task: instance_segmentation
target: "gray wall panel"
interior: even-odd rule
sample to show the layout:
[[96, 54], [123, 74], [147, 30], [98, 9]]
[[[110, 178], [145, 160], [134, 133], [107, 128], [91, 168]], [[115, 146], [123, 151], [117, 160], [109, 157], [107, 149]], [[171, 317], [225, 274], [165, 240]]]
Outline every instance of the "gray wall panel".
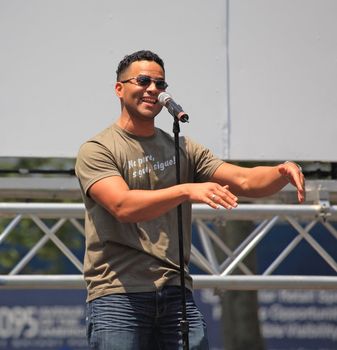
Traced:
[[[280, 160], [287, 159], [336, 161], [337, 102], [336, 93], [337, 69], [337, 0], [227, 0], [175, 0], [164, 3], [152, 0], [122, 2], [103, 0], [0, 0], [0, 117], [1, 123], [0, 156], [75, 157], [80, 143], [114, 121], [119, 113], [119, 102], [113, 91], [116, 66], [123, 55], [139, 49], [150, 48], [165, 59], [170, 92], [190, 115], [191, 123], [182, 125], [182, 132], [209, 147], [219, 156], [234, 160]], [[172, 131], [172, 117], [164, 110], [158, 117], [158, 125], [168, 131]], [[227, 5], [229, 9], [227, 24]]]
[[[150, 49], [158, 53], [165, 61], [169, 86], [168, 90], [190, 115], [191, 124], [182, 126], [182, 132], [207, 145], [219, 155], [223, 154], [223, 141], [227, 123], [225, 86], [226, 82], [224, 37], [225, 31], [226, 3], [221, 0], [206, 1], [202, 0], [175, 0], [164, 3], [153, 0], [136, 1], [80, 0], [0, 0], [0, 115], [3, 132], [0, 141], [0, 156], [61, 156], [72, 157], [76, 155], [79, 144], [114, 121], [119, 113], [119, 102], [113, 91], [116, 65], [124, 55], [140, 49]], [[173, 119], [165, 109], [158, 118], [158, 125], [171, 133]]]
[[336, 94], [337, 70], [337, 1], [331, 0], [281, 0], [277, 1], [261, 0], [248, 1], [238, 0], [230, 2], [230, 82], [231, 108], [230, 155], [232, 159], [251, 159], [274, 160], [285, 159], [337, 161], [337, 115], [337, 98]]

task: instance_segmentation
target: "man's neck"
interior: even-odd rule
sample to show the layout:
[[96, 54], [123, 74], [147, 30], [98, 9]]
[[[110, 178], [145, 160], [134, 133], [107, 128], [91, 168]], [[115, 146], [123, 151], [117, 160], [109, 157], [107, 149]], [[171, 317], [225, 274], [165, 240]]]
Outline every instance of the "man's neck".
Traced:
[[126, 117], [120, 116], [117, 121], [117, 125], [126, 131], [132, 134], [137, 136], [148, 137], [154, 135], [155, 131], [154, 120], [143, 121], [135, 120], [129, 117]]

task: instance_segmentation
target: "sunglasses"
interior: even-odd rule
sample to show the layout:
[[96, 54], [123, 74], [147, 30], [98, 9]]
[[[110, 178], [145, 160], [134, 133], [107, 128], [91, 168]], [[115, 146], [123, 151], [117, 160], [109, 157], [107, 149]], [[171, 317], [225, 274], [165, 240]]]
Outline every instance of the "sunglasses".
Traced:
[[153, 82], [154, 82], [157, 89], [160, 90], [165, 90], [168, 86], [168, 85], [165, 80], [161, 79], [154, 79], [148, 76], [144, 75], [140, 75], [136, 77], [134, 77], [120, 82], [123, 83], [128, 83], [128, 82], [132, 83], [132, 80], [135, 80], [137, 85], [144, 87], [150, 86], [149, 85]]

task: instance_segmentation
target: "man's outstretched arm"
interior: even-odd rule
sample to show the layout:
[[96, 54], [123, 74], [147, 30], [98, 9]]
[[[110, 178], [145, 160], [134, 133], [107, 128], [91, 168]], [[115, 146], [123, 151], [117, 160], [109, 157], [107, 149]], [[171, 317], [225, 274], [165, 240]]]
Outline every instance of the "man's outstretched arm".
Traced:
[[107, 210], [121, 222], [138, 222], [150, 220], [162, 215], [182, 203], [186, 201], [197, 203], [204, 203], [215, 209], [221, 206], [227, 209], [231, 209], [237, 206], [237, 197], [230, 192], [227, 185], [222, 186], [216, 182], [194, 183], [186, 183], [158, 190], [131, 190], [121, 176], [111, 176], [102, 179], [93, 184], [88, 191], [90, 197]]
[[297, 196], [300, 203], [304, 202], [305, 196], [305, 181], [304, 176], [299, 166], [293, 162], [286, 162], [275, 166], [259, 166], [251, 168], [242, 167], [226, 163], [222, 164], [213, 174], [212, 181], [219, 183], [221, 185], [229, 184], [229, 189], [236, 195], [240, 196], [240, 195], [253, 198], [269, 196], [278, 192], [286, 185], [290, 183], [297, 188]]

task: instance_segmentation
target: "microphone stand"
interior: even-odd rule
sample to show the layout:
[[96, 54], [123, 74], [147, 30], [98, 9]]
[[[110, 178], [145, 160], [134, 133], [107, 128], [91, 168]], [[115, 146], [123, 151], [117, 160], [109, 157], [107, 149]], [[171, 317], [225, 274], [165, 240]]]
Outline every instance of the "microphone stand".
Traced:
[[[180, 271], [181, 292], [182, 304], [182, 318], [180, 322], [180, 328], [182, 333], [183, 347], [184, 350], [189, 350], [189, 322], [187, 321], [186, 304], [185, 282], [184, 257], [183, 227], [182, 224], [182, 205], [180, 204], [177, 208], [178, 229], [179, 241], [179, 249]], [[177, 184], [181, 184], [180, 175], [180, 158], [179, 137], [180, 127], [178, 117], [174, 116], [173, 130], [175, 143], [176, 172], [176, 180]]]

